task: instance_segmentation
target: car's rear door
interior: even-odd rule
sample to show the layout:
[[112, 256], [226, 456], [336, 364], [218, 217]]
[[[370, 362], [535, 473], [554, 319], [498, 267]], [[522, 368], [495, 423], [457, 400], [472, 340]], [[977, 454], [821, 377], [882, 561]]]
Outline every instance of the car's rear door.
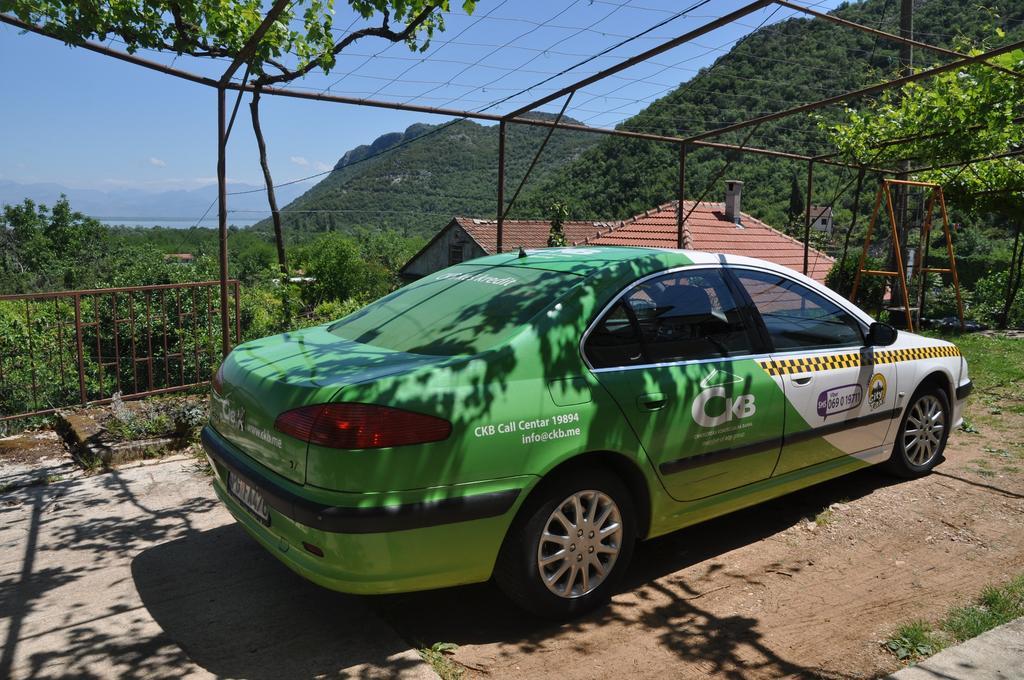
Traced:
[[698, 499], [768, 478], [778, 461], [782, 436], [784, 398], [779, 383], [758, 364], [758, 353], [764, 359], [761, 335], [753, 328], [753, 318], [722, 268], [687, 268], [640, 279], [621, 293], [589, 331], [584, 342], [584, 355], [601, 384], [611, 393], [654, 464], [671, 496], [680, 500]]
[[869, 457], [879, 453], [896, 410], [897, 396], [896, 364], [875, 365], [872, 348], [865, 346], [865, 329], [861, 323], [834, 301], [789, 277], [774, 271], [737, 268], [732, 271], [752, 301], [773, 346], [771, 357], [760, 361], [765, 370], [781, 380], [787, 402], [782, 453], [775, 476], [846, 455]]

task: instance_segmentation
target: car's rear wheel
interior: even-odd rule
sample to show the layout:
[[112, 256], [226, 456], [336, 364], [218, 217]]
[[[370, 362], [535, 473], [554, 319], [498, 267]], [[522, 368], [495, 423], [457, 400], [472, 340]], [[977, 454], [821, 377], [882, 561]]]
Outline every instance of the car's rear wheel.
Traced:
[[633, 501], [625, 485], [607, 471], [576, 468], [546, 482], [528, 499], [506, 537], [494, 570], [495, 581], [512, 600], [528, 611], [547, 618], [566, 618], [582, 614], [603, 604], [614, 591], [628, 565], [633, 549], [636, 521]]
[[948, 438], [951, 415], [948, 398], [945, 391], [937, 387], [920, 388], [914, 395], [902, 418], [893, 451], [886, 467], [893, 473], [904, 478], [915, 478], [925, 475], [942, 460], [942, 454]]

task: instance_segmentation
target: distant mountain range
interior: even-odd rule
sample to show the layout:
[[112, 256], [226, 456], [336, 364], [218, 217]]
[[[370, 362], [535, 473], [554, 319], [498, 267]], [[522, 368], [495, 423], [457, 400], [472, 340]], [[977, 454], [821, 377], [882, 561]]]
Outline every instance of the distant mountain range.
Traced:
[[[9, 180], [0, 180], [0, 204], [21, 203], [25, 198], [52, 206], [62, 194], [67, 196], [73, 209], [112, 224], [120, 222], [129, 223], [166, 224], [166, 226], [188, 226], [204, 214], [217, 195], [217, 188], [214, 184], [190, 190], [176, 190], [153, 192], [135, 189], [117, 189], [109, 191], [72, 188], [55, 183], [20, 183]], [[229, 184], [228, 191], [258, 190], [254, 193], [229, 197], [229, 209], [246, 211], [267, 211], [266, 197], [260, 185]], [[283, 187], [277, 191], [278, 200], [283, 204], [293, 200], [310, 187], [308, 183]], [[246, 224], [254, 222], [263, 215], [249, 212], [229, 214], [230, 222], [238, 224]], [[209, 224], [216, 220], [217, 212], [215, 206], [208, 214], [204, 224]]]

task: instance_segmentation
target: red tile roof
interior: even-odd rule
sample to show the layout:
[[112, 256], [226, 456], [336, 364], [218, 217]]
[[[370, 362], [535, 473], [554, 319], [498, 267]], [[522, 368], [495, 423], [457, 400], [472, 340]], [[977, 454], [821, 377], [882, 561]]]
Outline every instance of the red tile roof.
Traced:
[[[503, 225], [503, 250], [507, 251], [520, 248], [545, 248], [547, 244], [551, 226], [549, 222], [540, 220], [511, 220], [505, 219]], [[487, 220], [464, 217], [455, 217], [454, 221], [466, 231], [486, 252], [493, 254], [497, 251], [496, 237], [497, 231], [497, 220]], [[567, 245], [595, 236], [622, 222], [566, 221], [562, 225]]]
[[[803, 243], [742, 212], [741, 228], [725, 218], [723, 203], [702, 202], [694, 211], [694, 202], [685, 201], [684, 207], [688, 214], [683, 236], [683, 248], [702, 251], [757, 257], [800, 271], [803, 267]], [[609, 225], [601, 234], [576, 241], [566, 239], [575, 244], [580, 244], [675, 248], [677, 244], [677, 229], [676, 202], [671, 202], [614, 225]], [[833, 258], [818, 250], [809, 248], [808, 275], [821, 283], [834, 262]]]

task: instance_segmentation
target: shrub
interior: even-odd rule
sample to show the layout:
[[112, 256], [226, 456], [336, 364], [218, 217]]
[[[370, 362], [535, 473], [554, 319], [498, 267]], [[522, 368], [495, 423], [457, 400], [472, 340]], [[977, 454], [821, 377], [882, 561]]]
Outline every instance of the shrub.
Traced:
[[[848, 254], [845, 263], [838, 259], [826, 276], [826, 285], [839, 294], [848, 298], [852, 290], [859, 260], [856, 255]], [[864, 309], [875, 310], [881, 309], [886, 286], [886, 278], [862, 274], [855, 303]], [[881, 258], [868, 257], [865, 262], [865, 268], [878, 270], [884, 268], [885, 264]]]
[[[973, 302], [971, 314], [984, 323], [991, 325], [998, 325], [1003, 310], [1007, 283], [1009, 274], [1007, 270], [989, 273], [978, 281], [972, 294]], [[1007, 321], [1009, 327], [1017, 327], [1024, 323], [1024, 286], [1017, 293], [1011, 307]]]

